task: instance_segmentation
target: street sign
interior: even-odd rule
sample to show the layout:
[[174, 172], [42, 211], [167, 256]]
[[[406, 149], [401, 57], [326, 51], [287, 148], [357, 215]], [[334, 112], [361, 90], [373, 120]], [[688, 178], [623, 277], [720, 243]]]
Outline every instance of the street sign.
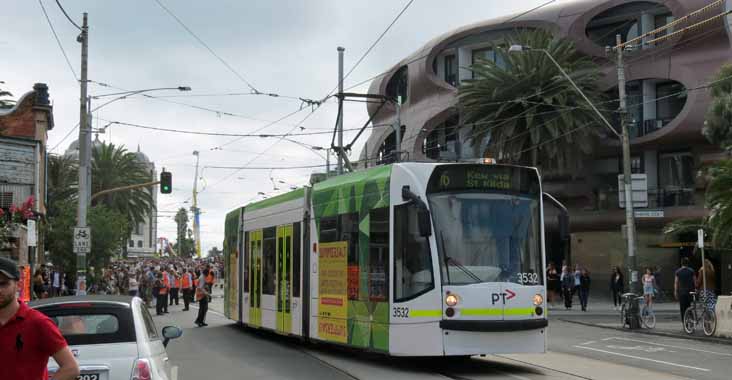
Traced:
[[634, 210], [635, 217], [638, 218], [664, 218], [665, 214], [663, 210]]
[[704, 230], [702, 229], [698, 229], [698, 241], [697, 243], [699, 248], [704, 248]]
[[[648, 183], [646, 174], [640, 173], [642, 174], [631, 174], [631, 197], [634, 208], [641, 208], [648, 207]], [[619, 207], [625, 209], [625, 203], [624, 176], [621, 174], [618, 175], [618, 187]]]
[[28, 247], [33, 247], [37, 246], [37, 236], [36, 221], [31, 219], [30, 219], [28, 220], [27, 221], [27, 243]]
[[73, 244], [74, 252], [78, 254], [81, 253], [86, 254], [90, 252], [91, 244], [91, 234], [90, 227], [75, 227], [73, 235]]

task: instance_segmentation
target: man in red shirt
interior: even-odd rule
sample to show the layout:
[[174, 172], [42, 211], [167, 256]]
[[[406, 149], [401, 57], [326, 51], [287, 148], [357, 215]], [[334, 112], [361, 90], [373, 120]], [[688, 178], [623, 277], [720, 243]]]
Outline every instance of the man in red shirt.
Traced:
[[46, 316], [40, 312], [30, 308], [17, 300], [18, 282], [20, 275], [17, 265], [11, 260], [4, 258], [0, 258], [0, 357], [4, 365], [0, 365], [0, 379], [27, 380], [43, 380], [48, 379], [47, 366], [49, 357], [53, 357], [59, 365], [59, 369], [50, 380], [74, 380], [80, 372], [76, 361], [65, 340], [53, 322]]

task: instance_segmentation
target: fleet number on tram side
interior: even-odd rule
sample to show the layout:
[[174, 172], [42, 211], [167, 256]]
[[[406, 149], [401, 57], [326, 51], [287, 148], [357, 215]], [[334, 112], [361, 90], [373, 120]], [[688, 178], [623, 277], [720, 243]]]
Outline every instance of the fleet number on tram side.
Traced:
[[394, 307], [392, 316], [396, 318], [409, 318], [409, 308], [407, 307]]

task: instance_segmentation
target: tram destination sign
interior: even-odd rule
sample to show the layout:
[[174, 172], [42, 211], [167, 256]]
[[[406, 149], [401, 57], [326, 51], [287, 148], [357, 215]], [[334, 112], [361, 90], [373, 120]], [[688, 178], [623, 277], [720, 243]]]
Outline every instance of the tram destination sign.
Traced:
[[540, 190], [538, 174], [531, 168], [500, 165], [470, 164], [457, 164], [455, 165], [444, 165], [436, 167], [429, 181], [427, 191], [429, 193], [460, 191], [499, 192], [521, 193], [538, 195]]

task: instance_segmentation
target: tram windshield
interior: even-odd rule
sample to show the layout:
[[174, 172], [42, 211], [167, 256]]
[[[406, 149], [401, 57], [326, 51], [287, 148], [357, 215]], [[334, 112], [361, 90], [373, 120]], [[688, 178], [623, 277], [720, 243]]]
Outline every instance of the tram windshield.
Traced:
[[525, 196], [483, 192], [465, 193], [448, 192], [429, 195], [444, 283], [465, 284], [484, 282], [510, 282], [528, 285], [539, 285], [543, 284], [539, 205], [538, 199]]

